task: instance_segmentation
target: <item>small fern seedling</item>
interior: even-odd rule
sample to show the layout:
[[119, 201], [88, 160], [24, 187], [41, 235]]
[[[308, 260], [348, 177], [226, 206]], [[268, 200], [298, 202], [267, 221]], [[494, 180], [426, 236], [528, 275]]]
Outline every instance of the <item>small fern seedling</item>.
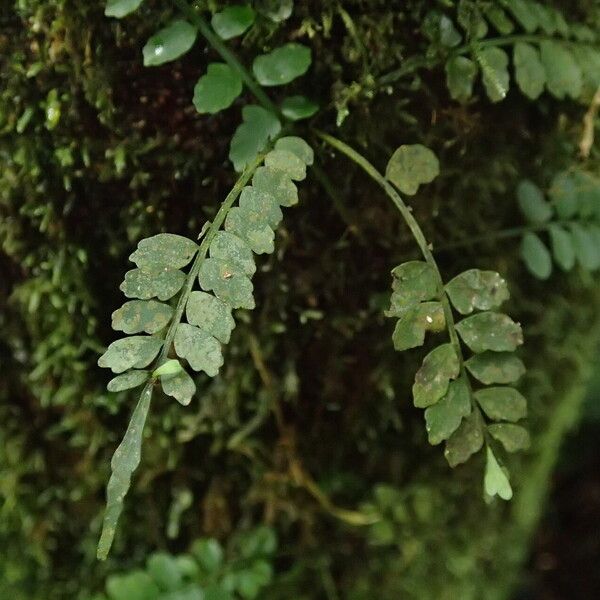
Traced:
[[[231, 312], [237, 308], [253, 309], [255, 304], [251, 279], [256, 270], [253, 254], [273, 253], [274, 249], [274, 231], [283, 218], [281, 207], [291, 207], [299, 201], [295, 182], [305, 179], [307, 166], [313, 163], [313, 150], [300, 137], [284, 137], [275, 142], [274, 149], [259, 158], [245, 171], [223, 203], [200, 243], [178, 235], [164, 233], [142, 240], [130, 258], [137, 266], [126, 274], [121, 289], [130, 300], [112, 314], [112, 327], [129, 335], [112, 343], [98, 361], [99, 366], [109, 368], [117, 375], [108, 384], [109, 391], [122, 391], [145, 385], [124, 437], [111, 462], [112, 474], [107, 487], [107, 504], [97, 556], [103, 560], [109, 552], [133, 473], [140, 462], [143, 431], [154, 389], [160, 383], [163, 392], [183, 405], [189, 404], [197, 388], [187, 369], [204, 372], [209, 376], [216, 376], [223, 363], [222, 346], [228, 342], [235, 323]], [[238, 206], [232, 206], [239, 197]], [[182, 271], [191, 264], [187, 272]]]
[[[354, 161], [381, 186], [396, 206], [410, 229], [423, 255], [424, 261], [411, 261], [400, 265], [392, 271], [393, 278], [391, 304], [388, 315], [397, 319], [393, 340], [396, 350], [403, 351], [423, 345], [427, 333], [447, 332], [448, 341], [438, 346], [426, 356], [416, 376], [413, 391], [414, 406], [425, 409], [426, 430], [431, 444], [446, 443], [445, 457], [452, 468], [465, 462], [486, 445], [486, 467], [484, 479], [484, 489], [486, 500], [496, 495], [506, 500], [513, 496], [508, 473], [499, 463], [499, 443], [509, 452], [525, 449], [529, 443], [529, 434], [518, 422], [527, 416], [527, 401], [517, 390], [509, 385], [514, 383], [526, 372], [523, 363], [513, 352], [524, 342], [521, 327], [508, 316], [496, 311], [509, 297], [506, 281], [497, 272], [469, 269], [445, 284], [426, 238], [411, 211], [397, 192], [397, 188], [410, 195], [415, 194], [421, 184], [431, 182], [439, 172], [438, 160], [429, 149], [420, 145], [399, 147], [389, 161], [385, 177], [361, 155], [341, 141], [327, 134], [318, 132], [319, 137]], [[455, 324], [453, 309], [465, 318]], [[466, 360], [463, 343], [472, 355]]]

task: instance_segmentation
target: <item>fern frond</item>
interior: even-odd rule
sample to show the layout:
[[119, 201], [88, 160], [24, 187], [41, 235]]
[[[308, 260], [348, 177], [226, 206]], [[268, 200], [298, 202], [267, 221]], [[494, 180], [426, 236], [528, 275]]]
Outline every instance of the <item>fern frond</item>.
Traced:
[[[424, 261], [411, 261], [398, 266], [392, 272], [393, 278], [390, 308], [386, 315], [397, 319], [393, 340], [397, 351], [423, 346], [427, 332], [434, 334], [444, 331], [449, 339], [428, 353], [416, 375], [413, 390], [414, 406], [425, 409], [426, 427], [430, 444], [446, 442], [445, 457], [452, 468], [466, 461], [485, 445], [488, 458], [484, 483], [486, 498], [498, 495], [505, 500], [512, 496], [508, 475], [499, 465], [496, 438], [510, 451], [524, 446], [527, 436], [525, 431], [513, 424], [526, 416], [526, 401], [514, 388], [506, 386], [482, 387], [494, 383], [514, 383], [524, 372], [523, 363], [512, 353], [524, 342], [521, 327], [508, 316], [495, 311], [509, 298], [507, 283], [497, 272], [470, 269], [445, 284], [430, 246], [413, 214], [392, 185], [414, 194], [421, 184], [431, 181], [438, 170], [437, 160], [431, 151], [422, 147], [402, 147], [395, 151], [386, 169], [387, 179], [361, 155], [343, 142], [327, 134], [317, 132], [320, 138], [349, 157], [380, 185], [398, 209], [420, 248]], [[491, 421], [499, 421], [502, 427], [491, 429], [484, 415]], [[452, 308], [465, 318], [456, 324]], [[475, 355], [466, 360], [463, 344]], [[475, 377], [475, 383], [470, 380], [469, 372]]]
[[[112, 343], [98, 361], [99, 366], [106, 367], [119, 374], [108, 385], [110, 391], [123, 391], [146, 383], [126, 433], [111, 462], [112, 473], [107, 490], [107, 506], [97, 555], [102, 560], [108, 555], [132, 475], [140, 461], [143, 430], [155, 385], [160, 382], [163, 392], [184, 405], [188, 405], [197, 389], [185, 366], [215, 377], [223, 363], [222, 345], [227, 343], [235, 326], [232, 309], [255, 307], [251, 278], [256, 270], [253, 254], [274, 252], [274, 230], [283, 218], [280, 206], [291, 206], [297, 202], [297, 190], [294, 182], [304, 179], [307, 167], [313, 163], [313, 151], [302, 138], [289, 137], [278, 140], [271, 151], [261, 156], [245, 171], [223, 203], [200, 244], [181, 236], [165, 233], [142, 240], [130, 258], [138, 267], [127, 274], [121, 288], [127, 297], [134, 298], [113, 313], [113, 328], [126, 333], [148, 333], [122, 338]], [[177, 295], [176, 307], [164, 303]], [[187, 274], [181, 271], [192, 263]], [[193, 290], [198, 281], [200, 290]], [[238, 206], [233, 206], [239, 196]]]

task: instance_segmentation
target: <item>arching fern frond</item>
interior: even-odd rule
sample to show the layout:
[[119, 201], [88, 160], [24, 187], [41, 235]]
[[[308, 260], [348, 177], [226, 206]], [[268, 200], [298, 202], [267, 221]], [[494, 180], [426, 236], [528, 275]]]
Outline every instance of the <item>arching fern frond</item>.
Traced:
[[[126, 433], [111, 462], [112, 473], [107, 489], [107, 505], [97, 557], [104, 559], [109, 552], [131, 478], [140, 461], [143, 430], [155, 385], [160, 384], [164, 393], [184, 405], [188, 405], [197, 389], [188, 369], [216, 376], [223, 363], [222, 345], [227, 343], [235, 326], [231, 310], [239, 308], [253, 309], [255, 304], [251, 279], [256, 270], [253, 254], [272, 253], [274, 249], [274, 230], [283, 218], [280, 206], [294, 206], [298, 198], [294, 181], [304, 180], [307, 166], [313, 163], [313, 151], [301, 137], [280, 138], [272, 149], [247, 168], [223, 203], [200, 244], [179, 235], [164, 233], [142, 240], [130, 258], [137, 267], [127, 273], [121, 289], [130, 300], [113, 313], [113, 328], [132, 335], [113, 342], [98, 361], [99, 366], [109, 368], [118, 375], [107, 384], [110, 391], [121, 391], [145, 385]], [[175, 307], [166, 302], [178, 298]], [[238, 206], [233, 206], [239, 196]]]
[[[445, 332], [449, 339], [429, 352], [416, 375], [413, 387], [413, 400], [416, 407], [425, 409], [425, 419], [429, 442], [434, 445], [446, 442], [445, 456], [451, 467], [465, 462], [485, 445], [487, 460], [484, 489], [486, 499], [497, 495], [507, 500], [512, 494], [507, 472], [499, 463], [500, 450], [497, 441], [510, 453], [528, 445], [528, 432], [516, 423], [526, 416], [527, 402], [517, 390], [507, 385], [516, 382], [524, 372], [524, 364], [512, 353], [524, 342], [521, 327], [508, 316], [497, 311], [509, 296], [506, 282], [498, 273], [471, 268], [445, 284], [428, 242], [415, 218], [394, 187], [414, 195], [420, 184], [430, 182], [438, 171], [437, 160], [431, 151], [421, 146], [413, 147], [404, 146], [395, 151], [386, 169], [387, 179], [361, 155], [341, 141], [329, 135], [318, 132], [319, 137], [354, 161], [381, 186], [397, 207], [419, 247], [425, 260], [402, 263], [393, 270], [391, 305], [387, 315], [397, 319], [393, 337], [395, 349], [402, 351], [423, 345], [427, 334]], [[454, 310], [465, 318], [455, 324]], [[464, 345], [473, 355], [466, 360]]]

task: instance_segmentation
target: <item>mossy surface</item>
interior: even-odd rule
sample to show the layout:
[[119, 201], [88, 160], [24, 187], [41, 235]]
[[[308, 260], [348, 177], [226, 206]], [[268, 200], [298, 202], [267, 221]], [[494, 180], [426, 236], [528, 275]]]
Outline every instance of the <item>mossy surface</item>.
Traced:
[[[439, 178], [410, 201], [448, 279], [472, 266], [497, 270], [507, 278], [512, 294], [509, 313], [524, 326], [526, 341], [522, 356], [528, 368], [523, 387], [530, 403], [532, 450], [513, 464], [515, 494], [513, 504], [486, 506], [481, 498], [479, 461], [451, 471], [439, 450], [428, 445], [421, 412], [413, 409], [409, 391], [422, 354], [393, 352], [391, 321], [385, 318], [392, 267], [416, 254], [411, 236], [386, 198], [349, 162], [324, 150], [319, 153], [342, 205], [336, 205], [313, 177], [302, 186], [300, 204], [286, 215], [275, 254], [263, 260], [255, 281], [258, 310], [240, 314], [219, 378], [197, 378], [198, 396], [187, 409], [166, 398], [158, 398], [149, 420], [143, 455], [110, 560], [101, 564], [94, 560], [111, 454], [125, 428], [135, 397], [105, 392], [106, 377], [95, 361], [111, 340], [110, 315], [120, 304], [118, 287], [127, 268], [127, 258], [141, 238], [163, 231], [195, 236], [213, 215], [235, 179], [226, 154], [243, 105], [211, 118], [197, 115], [191, 101], [194, 83], [214, 56], [201, 43], [181, 61], [155, 69], [142, 68], [141, 45], [173, 13], [168, 3], [151, 1], [124, 23], [104, 18], [101, 3], [60, 0], [20, 0], [0, 11], [0, 365], [0, 596], [27, 599], [83, 598], [102, 589], [108, 573], [138, 566], [152, 550], [182, 551], [200, 534], [226, 539], [233, 531], [261, 521], [274, 526], [281, 540], [275, 584], [265, 598], [321, 599], [336, 585], [342, 598], [506, 598], [519, 573], [563, 435], [576, 417], [599, 338], [598, 289], [594, 279], [576, 272], [539, 283], [522, 267], [515, 239], [499, 239], [471, 245], [462, 242], [520, 224], [514, 190], [525, 175], [547, 185], [554, 173], [575, 163], [583, 107], [544, 96], [534, 104], [516, 92], [495, 106], [482, 97], [463, 108], [449, 99], [441, 67], [386, 90], [377, 89], [376, 79], [427, 47], [418, 27], [430, 2], [344, 1], [344, 16], [335, 1], [298, 2], [293, 18], [278, 28], [259, 27], [234, 47], [242, 57], [305, 34], [316, 61], [308, 77], [293, 85], [312, 93], [325, 108], [316, 121], [351, 142], [381, 169], [399, 143], [423, 143], [436, 151], [443, 169]], [[341, 523], [310, 491], [313, 483], [338, 506], [354, 508], [373, 501], [376, 485], [397, 489], [389, 521], [378, 529]], [[565, 13], [599, 27], [600, 15], [592, 0], [563, 6]], [[587, 168], [599, 171], [593, 155]]]

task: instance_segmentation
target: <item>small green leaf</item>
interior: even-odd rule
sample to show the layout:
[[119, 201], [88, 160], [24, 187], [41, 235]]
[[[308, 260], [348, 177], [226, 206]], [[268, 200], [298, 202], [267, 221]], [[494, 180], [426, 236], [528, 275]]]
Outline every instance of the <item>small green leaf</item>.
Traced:
[[539, 279], [544, 280], [549, 278], [552, 272], [552, 262], [550, 253], [545, 245], [536, 233], [528, 232], [523, 235], [520, 249], [522, 258], [527, 268], [533, 275]]
[[555, 34], [557, 27], [556, 22], [552, 13], [549, 9], [538, 2], [529, 2], [528, 7], [535, 16], [539, 26], [546, 34], [550, 36]]
[[247, 165], [254, 160], [259, 153], [265, 148], [269, 140], [277, 136], [281, 129], [281, 124], [273, 113], [259, 106], [249, 105], [243, 108], [242, 112], [243, 122], [237, 129], [231, 141], [229, 156], [237, 172], [242, 172]]
[[236, 545], [239, 549], [240, 554], [244, 559], [263, 558], [273, 555], [277, 547], [277, 538], [274, 530], [270, 526], [262, 525], [251, 530], [241, 533], [236, 540]]
[[191, 367], [196, 371], [203, 371], [212, 377], [216, 376], [220, 368], [224, 362], [219, 342], [211, 335], [197, 327], [184, 323], [180, 323], [177, 328], [174, 342], [175, 350], [178, 356], [187, 360]]
[[319, 105], [306, 97], [301, 95], [296, 95], [284, 99], [281, 105], [281, 111], [285, 117], [293, 121], [297, 121], [309, 118], [315, 114], [319, 109]]
[[108, 577], [106, 587], [111, 600], [159, 600], [160, 592], [156, 584], [147, 573], [140, 570], [135, 570], [123, 575], [112, 575]]
[[579, 23], [574, 23], [570, 25], [571, 35], [578, 41], [584, 43], [592, 43], [597, 41], [597, 36], [595, 31], [591, 28], [586, 25]]
[[452, 48], [457, 46], [462, 42], [462, 37], [455, 27], [454, 24], [450, 18], [436, 10], [432, 10], [427, 13], [424, 20], [422, 28], [424, 34], [430, 39], [433, 44], [447, 48]]
[[539, 51], [534, 46], [521, 42], [517, 42], [514, 47], [514, 55], [515, 77], [518, 85], [522, 92], [529, 98], [533, 100], [537, 99], [543, 92], [546, 82], [546, 75], [544, 67], [541, 60]]
[[256, 272], [256, 267], [250, 246], [236, 235], [225, 231], [219, 231], [213, 239], [210, 245], [210, 254], [211, 258], [218, 258], [230, 264], [232, 275], [246, 275], [251, 278]]
[[594, 271], [600, 267], [600, 248], [596, 237], [591, 229], [585, 227], [578, 223], [573, 223], [570, 227], [571, 231], [574, 251], [578, 262], [583, 269], [590, 271]]
[[182, 20], [175, 20], [150, 38], [143, 49], [144, 62], [144, 66], [158, 66], [176, 59], [189, 51], [195, 42], [197, 33], [196, 28], [186, 21]]
[[245, 275], [235, 275], [236, 264], [226, 260], [211, 258], [204, 261], [200, 269], [199, 276], [199, 282], [202, 289], [206, 291], [214, 291], [215, 295], [233, 308], [240, 308], [253, 309], [255, 306], [253, 295], [253, 287], [252, 283]]
[[427, 331], [439, 332], [445, 330], [445, 319], [442, 305], [438, 302], [427, 302], [418, 304], [404, 310], [397, 323], [393, 335], [394, 348], [398, 351], [402, 351], [419, 346], [423, 345]]
[[530, 4], [521, 0], [500, 0], [501, 4], [512, 13], [515, 18], [527, 33], [531, 33], [537, 29], [538, 23], [535, 13], [530, 9]]
[[509, 90], [510, 76], [508, 70], [509, 58], [505, 51], [497, 47], [489, 47], [477, 51], [476, 57], [481, 67], [483, 76], [483, 82], [489, 99], [493, 102], [499, 102], [505, 98]]
[[541, 60], [546, 72], [547, 88], [552, 95], [559, 99], [563, 99], [567, 96], [577, 99], [581, 94], [583, 82], [581, 70], [577, 64], [572, 54], [564, 45], [554, 41], [542, 41], [540, 44]]
[[176, 374], [182, 371], [183, 369], [180, 362], [176, 359], [170, 359], [165, 362], [159, 367], [153, 371], [152, 376], [155, 377], [160, 377], [172, 375]]
[[277, 140], [275, 144], [275, 150], [285, 151], [290, 152], [298, 157], [305, 165], [310, 166], [314, 163], [314, 151], [306, 141], [299, 137], [295, 136], [287, 136]]
[[569, 219], [575, 215], [579, 208], [579, 193], [578, 184], [573, 174], [567, 171], [562, 171], [556, 175], [553, 179], [549, 190], [549, 194], [556, 208], [558, 216], [562, 219]]
[[205, 292], [197, 291], [193, 291], [190, 295], [186, 307], [186, 316], [189, 323], [196, 326], [212, 335], [224, 344], [228, 343], [230, 338], [231, 332], [235, 326], [235, 322], [231, 314], [231, 308], [221, 300], [212, 295]]
[[242, 81], [240, 75], [228, 65], [223, 63], [212, 63], [208, 65], [207, 73], [200, 78], [196, 84], [194, 91], [193, 103], [199, 113], [205, 113], [214, 114], [229, 107], [242, 92]]
[[444, 455], [450, 466], [454, 467], [467, 461], [470, 457], [481, 449], [484, 439], [483, 423], [479, 411], [473, 410], [470, 415], [464, 418], [456, 431], [451, 435], [446, 444]]
[[421, 184], [431, 183], [439, 174], [439, 163], [437, 158], [431, 150], [420, 144], [415, 145], [405, 145], [401, 146], [395, 151], [387, 165], [386, 172], [386, 178], [390, 181], [402, 192], [409, 195], [414, 195]]
[[426, 429], [428, 433], [429, 444], [436, 445], [449, 438], [459, 427], [463, 418], [469, 415], [471, 411], [471, 405], [468, 386], [463, 379], [450, 382], [447, 392], [444, 397], [435, 404], [425, 410]]
[[267, 223], [271, 228], [275, 229], [280, 223], [283, 218], [283, 214], [277, 201], [270, 193], [262, 191], [250, 186], [245, 186], [241, 193], [239, 201], [239, 207], [245, 218], [256, 224]]
[[254, 75], [259, 83], [264, 86], [277, 86], [287, 84], [306, 73], [312, 61], [310, 48], [297, 43], [290, 43], [278, 48], [267, 54], [256, 57], [252, 66]]
[[555, 8], [547, 7], [547, 8], [552, 14], [556, 29], [558, 33], [562, 36], [566, 38], [570, 36], [571, 32], [569, 24], [565, 20], [561, 12]]
[[227, 7], [213, 16], [211, 22], [212, 27], [222, 40], [228, 40], [241, 35], [251, 27], [255, 19], [255, 13], [251, 6], [247, 5], [235, 5]]
[[266, 167], [285, 172], [287, 176], [296, 181], [301, 181], [305, 179], [306, 175], [306, 163], [295, 154], [289, 151], [276, 149], [270, 152], [266, 155], [264, 163]]
[[575, 266], [575, 251], [571, 234], [560, 226], [552, 224], [549, 229], [552, 251], [555, 260], [559, 267], [565, 271], [569, 271]]
[[[233, 589], [235, 585], [230, 585], [232, 574], [227, 574], [224, 578], [223, 584], [210, 584], [205, 587], [202, 598], [196, 600], [236, 600], [229, 588]], [[228, 585], [228, 590], [223, 586]]]
[[241, 207], [231, 209], [228, 214], [225, 223], [225, 231], [235, 234], [248, 244], [255, 254], [269, 254], [274, 252], [274, 232], [267, 222], [265, 217], [259, 211], [246, 210], [245, 212]]
[[530, 445], [530, 437], [528, 431], [521, 426], [508, 423], [489, 424], [488, 429], [491, 435], [503, 445], [507, 452], [515, 452], [528, 449]]
[[389, 316], [399, 316], [403, 313], [405, 309], [424, 301], [428, 301], [433, 299], [438, 295], [437, 286], [437, 278], [436, 273], [433, 267], [422, 261], [409, 261], [394, 268], [392, 271], [393, 280], [392, 285], [393, 292], [391, 298], [391, 307], [387, 314]]
[[293, 0], [259, 0], [259, 10], [273, 22], [278, 23], [285, 21], [292, 15], [294, 4]]
[[486, 469], [484, 479], [484, 487], [486, 494], [492, 497], [497, 495], [504, 500], [510, 500], [513, 494], [508, 477], [499, 465], [491, 449], [487, 447], [487, 454]]
[[252, 185], [258, 190], [270, 193], [278, 202], [281, 206], [288, 207], [295, 206], [298, 202], [298, 192], [296, 187], [287, 174], [283, 171], [267, 167], [261, 167], [256, 170], [252, 180]]
[[479, 353], [489, 350], [497, 352], [513, 351], [524, 342], [521, 326], [505, 314], [493, 312], [485, 312], [465, 318], [455, 326], [463, 340], [474, 353]]
[[222, 547], [218, 541], [214, 539], [204, 538], [194, 542], [191, 548], [191, 551], [202, 567], [207, 573], [213, 573], [219, 570], [224, 561], [224, 552]]
[[138, 266], [138, 268], [150, 270], [166, 268], [173, 269], [179, 269], [185, 267], [192, 260], [198, 248], [197, 244], [193, 241], [180, 235], [166, 233], [162, 233], [151, 237], [144, 239], [139, 242], [136, 251], [128, 258]]
[[582, 171], [575, 171], [572, 175], [576, 185], [578, 200], [578, 215], [586, 220], [598, 216], [600, 205], [600, 185], [598, 179], [589, 173]]
[[459, 1], [457, 18], [459, 23], [467, 33], [468, 39], [473, 40], [480, 39], [486, 36], [488, 30], [488, 26], [484, 19], [481, 11], [478, 5], [472, 0], [461, 0]]
[[130, 334], [144, 332], [150, 334], [157, 333], [166, 327], [171, 319], [173, 314], [173, 310], [170, 306], [154, 300], [134, 300], [125, 303], [122, 307], [112, 313], [112, 329]]
[[181, 586], [183, 582], [181, 574], [176, 561], [174, 557], [164, 552], [157, 552], [149, 556], [146, 564], [148, 573], [163, 591], [169, 591], [178, 590]]
[[477, 269], [472, 269], [459, 274], [446, 285], [446, 291], [453, 305], [459, 313], [464, 315], [472, 313], [476, 309], [484, 311], [497, 308], [509, 298], [509, 293], [506, 281], [495, 271], [484, 271]]
[[520, 392], [513, 388], [502, 386], [481, 389], [474, 394], [477, 401], [481, 406], [487, 416], [493, 420], [515, 422], [527, 417], [527, 402]]
[[466, 361], [465, 365], [472, 375], [478, 380], [485, 385], [515, 383], [525, 372], [525, 367], [522, 361], [512, 353], [486, 351], [475, 355]]
[[138, 387], [147, 380], [149, 376], [148, 372], [144, 371], [132, 370], [117, 376], [108, 382], [107, 388], [109, 392], [119, 392]]
[[575, 59], [579, 67], [582, 71], [583, 80], [583, 84], [582, 96], [587, 97], [593, 97], [594, 93], [600, 86], [600, 51], [594, 47], [586, 45], [575, 45], [571, 47]]
[[[144, 388], [132, 416], [123, 440], [116, 450], [111, 461], [112, 472], [107, 488], [107, 501], [100, 540], [98, 546], [97, 555], [100, 560], [105, 560], [111, 547], [119, 517], [122, 511], [124, 497], [129, 489], [132, 475], [137, 468], [140, 462], [143, 431], [150, 405], [153, 388], [152, 384], [147, 384]], [[144, 596], [143, 598], [151, 598], [151, 596]], [[134, 596], [127, 596], [128, 600]]]
[[464, 103], [472, 96], [474, 83], [478, 70], [477, 64], [465, 56], [454, 56], [447, 61], [445, 67], [447, 84], [451, 97], [459, 102]]
[[483, 5], [483, 10], [486, 16], [495, 29], [502, 35], [508, 35], [514, 31], [514, 24], [513, 22], [500, 7], [494, 4]]
[[421, 367], [416, 375], [413, 390], [414, 405], [419, 408], [425, 408], [431, 406], [440, 400], [446, 393], [451, 379], [456, 379], [459, 373], [459, 362], [453, 347], [449, 344], [443, 344], [430, 352], [425, 358]]
[[145, 300], [156, 297], [160, 300], [165, 301], [169, 299], [179, 292], [185, 281], [186, 277], [182, 271], [175, 269], [134, 269], [127, 272], [123, 283], [121, 284], [120, 289], [127, 298], [137, 298]]
[[98, 360], [98, 366], [105, 368], [109, 368], [115, 373], [121, 373], [131, 368], [141, 369], [147, 367], [154, 359], [158, 353], [162, 345], [162, 340], [158, 338], [150, 336], [130, 336], [132, 337], [123, 338], [111, 343], [106, 351]]
[[[180, 554], [175, 557], [178, 567], [184, 578], [194, 580], [198, 578], [199, 574], [199, 569], [198, 565], [194, 559], [190, 554]], [[192, 492], [187, 488], [180, 488], [173, 491], [174, 500], [178, 510], [187, 508], [192, 505], [193, 499]], [[173, 520], [174, 515], [169, 516], [169, 522], [173, 529]], [[193, 597], [188, 600], [204, 600], [204, 598], [193, 598]]]
[[108, 17], [122, 18], [133, 12], [142, 4], [143, 0], [107, 0], [104, 14]]
[[529, 180], [522, 180], [517, 187], [517, 199], [522, 213], [529, 222], [537, 224], [545, 223], [551, 219], [553, 212], [551, 205], [545, 200], [543, 192], [539, 187]]
[[256, 560], [250, 568], [241, 570], [236, 574], [238, 582], [237, 587], [241, 597], [245, 600], [253, 600], [257, 598], [262, 588], [269, 584], [272, 580], [273, 572], [271, 565], [266, 561], [262, 560]]
[[169, 396], [175, 398], [175, 400], [184, 406], [189, 405], [196, 391], [196, 387], [193, 380], [186, 371], [182, 370], [177, 373], [163, 376], [161, 378], [161, 385], [164, 393]]

